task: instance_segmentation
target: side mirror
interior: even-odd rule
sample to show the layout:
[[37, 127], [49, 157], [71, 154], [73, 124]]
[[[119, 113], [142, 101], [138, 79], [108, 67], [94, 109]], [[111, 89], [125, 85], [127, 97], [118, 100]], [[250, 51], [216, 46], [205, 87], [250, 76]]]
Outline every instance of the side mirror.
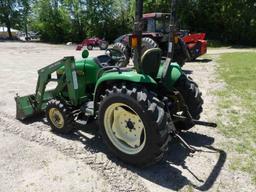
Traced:
[[89, 51], [86, 49], [84, 49], [82, 53], [82, 58], [86, 59], [86, 57], [87, 59], [89, 55]]

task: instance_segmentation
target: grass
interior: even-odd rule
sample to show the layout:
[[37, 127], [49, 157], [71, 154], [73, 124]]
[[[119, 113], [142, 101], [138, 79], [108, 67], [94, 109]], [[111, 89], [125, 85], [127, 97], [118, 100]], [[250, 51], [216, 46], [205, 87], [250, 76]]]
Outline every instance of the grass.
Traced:
[[220, 41], [214, 40], [207, 40], [208, 44], [207, 46], [213, 48], [217, 48], [230, 46], [230, 44], [224, 43]]
[[256, 184], [256, 53], [231, 53], [229, 54], [223, 54], [220, 59], [218, 69], [219, 77], [225, 82], [226, 86], [224, 89], [217, 92], [219, 98], [218, 115], [219, 127], [226, 137], [233, 138], [235, 139], [231, 142], [227, 144], [229, 150], [236, 152], [236, 157], [232, 157], [230, 168], [234, 170], [241, 170], [251, 174], [254, 184]]

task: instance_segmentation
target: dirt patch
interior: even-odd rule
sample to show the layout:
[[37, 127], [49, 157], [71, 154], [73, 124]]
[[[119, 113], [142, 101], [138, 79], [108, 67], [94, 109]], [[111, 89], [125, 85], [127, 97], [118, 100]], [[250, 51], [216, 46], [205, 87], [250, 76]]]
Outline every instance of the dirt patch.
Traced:
[[256, 52], [256, 49], [254, 48], [243, 48], [227, 47], [223, 47], [219, 48], [209, 48], [207, 52], [209, 52], [207, 53], [211, 55], [216, 54], [214, 55], [218, 54], [229, 53], [244, 52]]
[[[46, 147], [37, 143], [26, 140], [19, 136], [0, 131], [1, 142], [6, 144], [4, 145], [0, 145], [0, 150], [1, 156], [0, 163], [1, 169], [0, 174], [1, 178], [6, 178], [0, 180], [1, 191], [75, 191], [83, 191], [80, 189], [86, 189], [86, 191], [111, 191], [111, 189], [107, 182], [88, 166], [81, 161], [69, 157], [59, 152], [53, 148]], [[1, 130], [4, 129], [2, 124], [0, 126]]]
[[[45, 119], [41, 117], [25, 124], [15, 120], [15, 103], [13, 98], [17, 92], [23, 95], [34, 93], [37, 77], [37, 70], [65, 56], [74, 55], [79, 59], [81, 52], [76, 52], [74, 46], [51, 45], [38, 43], [0, 43], [0, 82], [0, 136], [1, 140], [0, 149], [1, 154], [6, 154], [0, 156], [0, 176], [6, 180], [0, 182], [2, 191], [46, 191], [48, 187], [54, 191], [153, 191], [226, 191], [254, 191], [255, 189], [247, 175], [243, 173], [230, 171], [229, 164], [232, 154], [227, 154], [226, 150], [222, 143], [226, 139], [217, 130], [203, 127], [196, 127], [182, 135], [190, 144], [201, 150], [192, 156], [188, 155], [186, 150], [174, 141], [170, 144], [168, 153], [161, 163], [142, 170], [124, 164], [111, 156], [99, 137], [79, 131], [69, 136], [58, 135], [51, 133]], [[221, 88], [224, 84], [216, 81], [215, 70], [216, 66], [215, 59], [219, 56], [212, 52], [213, 61], [187, 63], [184, 68], [198, 83], [203, 93], [205, 103], [202, 119], [215, 121], [217, 102], [211, 91]], [[92, 56], [104, 53], [98, 50], [90, 52]], [[90, 128], [98, 125], [89, 125]]]

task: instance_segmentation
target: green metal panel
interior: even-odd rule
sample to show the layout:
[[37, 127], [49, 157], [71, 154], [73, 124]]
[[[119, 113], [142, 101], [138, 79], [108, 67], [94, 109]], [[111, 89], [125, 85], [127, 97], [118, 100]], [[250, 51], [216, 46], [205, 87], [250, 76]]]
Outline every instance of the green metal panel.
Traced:
[[96, 83], [97, 79], [97, 74], [100, 68], [99, 65], [96, 64], [94, 60], [94, 58], [85, 58], [87, 59], [80, 60], [75, 62], [79, 89], [78, 90], [78, 97], [79, 99], [78, 104], [82, 104], [83, 103], [90, 98], [90, 95], [92, 95], [91, 90], [87, 90], [89, 86], [94, 87]]
[[[94, 58], [86, 58], [88, 59], [79, 60], [75, 62], [75, 65], [78, 77], [79, 76], [83, 76], [86, 78], [84, 79], [86, 84], [95, 83], [96, 85], [97, 78], [97, 74], [100, 69], [100, 66], [95, 63]], [[57, 71], [58, 74], [62, 75], [64, 72], [64, 66]]]
[[97, 80], [97, 75], [99, 70], [101, 69], [99, 65], [95, 63], [94, 58], [87, 58], [86, 60], [85, 58], [84, 65], [85, 81], [86, 84], [96, 84]]
[[147, 83], [157, 85], [157, 83], [154, 79], [149, 76], [144, 74], [140, 74], [135, 71], [136, 70], [130, 70], [132, 71], [128, 71], [119, 73], [118, 71], [112, 72], [108, 72], [103, 74], [98, 80], [96, 85], [96, 89], [102, 82], [116, 80], [121, 80], [133, 82], [140, 83]]
[[[95, 63], [94, 58], [87, 58], [85, 59], [79, 60], [75, 62], [75, 67], [78, 84], [79, 89], [77, 90], [78, 98], [78, 104], [84, 103], [92, 94], [90, 89], [89, 91], [88, 88], [90, 85], [93, 89], [97, 81], [97, 76], [99, 69], [100, 71], [100, 67], [99, 65]], [[65, 73], [65, 68], [64, 66], [58, 70], [57, 73], [59, 76], [63, 76]], [[66, 97], [70, 97], [66, 89], [62, 90], [62, 95], [64, 95]]]
[[[168, 74], [163, 81], [162, 81], [165, 87], [169, 89], [171, 89], [177, 80], [179, 79], [183, 72], [180, 66], [176, 63], [171, 63], [171, 65], [169, 66], [167, 74]], [[163, 68], [164, 67], [163, 64], [162, 64], [159, 69], [158, 73], [157, 78], [160, 79], [162, 78]]]
[[77, 106], [78, 104], [78, 99], [79, 101], [78, 94], [78, 90], [79, 88], [77, 76], [75, 62], [73, 57], [69, 57], [71, 58], [67, 58], [64, 60], [65, 70], [67, 85], [69, 98], [71, 102], [74, 106]]

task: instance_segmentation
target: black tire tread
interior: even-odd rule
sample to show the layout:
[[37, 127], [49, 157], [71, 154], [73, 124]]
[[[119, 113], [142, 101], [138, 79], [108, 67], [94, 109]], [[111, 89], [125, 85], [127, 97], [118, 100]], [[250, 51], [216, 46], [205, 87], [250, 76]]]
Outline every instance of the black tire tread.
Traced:
[[[47, 121], [49, 122], [52, 131], [58, 133], [67, 134], [73, 131], [74, 127], [74, 122], [73, 115], [72, 115], [70, 107], [67, 106], [67, 105], [60, 101], [56, 99], [51, 99], [53, 100], [48, 101], [45, 111], [46, 113]], [[48, 115], [48, 110], [49, 112], [50, 108], [54, 108], [53, 107], [58, 109], [62, 114], [64, 119], [64, 127], [60, 129], [55, 127], [51, 122], [51, 121]]]
[[[183, 75], [178, 82], [175, 87], [178, 91], [182, 94], [184, 101], [186, 104], [193, 119], [199, 120], [200, 119], [200, 115], [203, 111], [203, 104], [204, 102], [202, 98], [202, 94], [199, 89], [198, 85], [189, 77], [187, 77], [184, 75]], [[185, 123], [187, 122], [183, 123], [176, 124], [176, 128], [180, 130], [181, 129], [186, 130], [190, 129], [193, 125], [190, 124], [192, 123]]]
[[126, 67], [129, 63], [130, 59], [130, 55], [129, 52], [128, 47], [123, 44], [124, 43], [118, 42], [113, 45], [113, 49], [115, 49], [121, 51], [125, 56], [126, 57], [124, 63], [123, 61], [119, 67]]
[[141, 54], [143, 55], [144, 54], [146, 50], [153, 48], [157, 48], [159, 47], [158, 45], [152, 38], [148, 37], [143, 37], [141, 41], [142, 41], [142, 50]]
[[[99, 107], [101, 111], [101, 104], [107, 100], [109, 95], [118, 94], [124, 94], [127, 96], [132, 97], [134, 101], [138, 103], [144, 110], [145, 114], [150, 116], [152, 123], [153, 128], [155, 128], [155, 133], [154, 137], [157, 138], [153, 141], [151, 141], [152, 146], [151, 146], [149, 151], [142, 157], [136, 160], [126, 159], [115, 150], [113, 150], [113, 146], [109, 145], [106, 141], [106, 135], [103, 133], [102, 135], [104, 140], [109, 147], [111, 151], [124, 161], [137, 166], [145, 166], [153, 164], [162, 159], [164, 152], [168, 150], [168, 144], [170, 140], [170, 135], [168, 129], [167, 123], [168, 123], [166, 114], [161, 106], [160, 102], [156, 97], [149, 93], [146, 89], [142, 89], [136, 86], [132, 86], [128, 89], [125, 85], [118, 87], [114, 85], [111, 89], [107, 89], [101, 100]], [[100, 127], [101, 133], [104, 126], [103, 123], [99, 122]]]

